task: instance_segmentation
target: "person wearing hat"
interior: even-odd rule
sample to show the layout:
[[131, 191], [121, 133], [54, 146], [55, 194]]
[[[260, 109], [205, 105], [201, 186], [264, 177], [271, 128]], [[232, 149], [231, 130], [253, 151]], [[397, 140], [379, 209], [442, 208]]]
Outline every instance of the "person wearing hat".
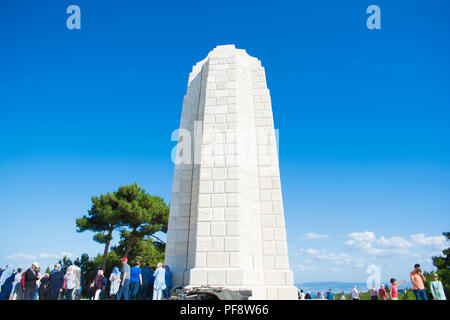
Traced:
[[122, 264], [122, 270], [121, 268], [122, 278], [121, 285], [118, 292], [116, 296], [116, 300], [121, 300], [123, 294], [123, 299], [128, 301], [129, 297], [130, 277], [130, 267], [127, 262], [127, 257], [123, 257], [121, 260]]
[[39, 266], [38, 262], [33, 262], [31, 268], [30, 268], [25, 272], [24, 287], [25, 287], [23, 300], [34, 300], [35, 293], [36, 287], [36, 282], [39, 278], [38, 270]]
[[433, 298], [433, 300], [446, 300], [446, 298], [442, 282], [438, 280], [438, 274], [434, 272], [432, 274], [433, 279], [430, 283], [430, 290], [432, 294]]

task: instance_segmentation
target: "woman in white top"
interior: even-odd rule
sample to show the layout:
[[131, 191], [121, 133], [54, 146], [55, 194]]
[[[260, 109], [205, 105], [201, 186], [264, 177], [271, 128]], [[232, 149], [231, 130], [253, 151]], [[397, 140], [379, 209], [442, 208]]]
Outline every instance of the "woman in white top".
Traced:
[[73, 300], [73, 292], [74, 290], [77, 286], [76, 271], [75, 267], [72, 265], [70, 266], [69, 266], [66, 273], [64, 277], [66, 285], [66, 299], [69, 300]]

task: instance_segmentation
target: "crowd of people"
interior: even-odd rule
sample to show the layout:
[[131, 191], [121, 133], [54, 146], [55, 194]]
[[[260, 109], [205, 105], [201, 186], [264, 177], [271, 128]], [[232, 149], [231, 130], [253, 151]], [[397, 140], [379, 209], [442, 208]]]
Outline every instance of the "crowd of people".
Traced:
[[[14, 270], [12, 265], [8, 265], [4, 270], [0, 268], [0, 300], [76, 300], [81, 299], [82, 286], [81, 275], [81, 269], [75, 265], [69, 265], [64, 273], [60, 264], [56, 264], [52, 272], [41, 274], [38, 262], [33, 262], [31, 267], [24, 271], [20, 268]], [[109, 298], [119, 300], [128, 300], [147, 299], [159, 300], [169, 297], [172, 286], [172, 274], [169, 266], [158, 263], [155, 268], [146, 263], [141, 269], [141, 263], [137, 261], [133, 268], [129, 266], [127, 258], [123, 256], [121, 269], [115, 267], [108, 279], [100, 268], [93, 279], [89, 282], [88, 299], [93, 300], [105, 300], [105, 293], [109, 279]]]
[[[0, 269], [0, 300], [56, 300], [61, 299], [72, 300], [81, 298], [81, 269], [75, 265], [70, 265], [64, 273], [60, 264], [56, 264], [51, 272], [41, 274], [38, 262], [33, 262], [31, 267], [23, 272], [21, 268], [14, 270], [12, 265], [8, 265], [4, 270]], [[134, 266], [130, 267], [127, 258], [123, 256], [121, 269], [115, 267], [107, 280], [104, 271], [100, 269], [90, 283], [87, 296], [91, 300], [105, 300], [105, 293], [109, 279], [109, 298], [117, 300], [129, 300], [146, 299], [160, 300], [164, 298], [169, 298], [172, 285], [172, 274], [169, 266], [158, 263], [156, 267], [152, 267], [147, 264], [141, 268], [141, 262], [136, 262]], [[370, 300], [399, 300], [399, 287], [408, 281], [404, 280], [399, 282], [393, 277], [389, 288], [382, 284], [379, 289], [373, 287], [369, 290]], [[410, 279], [416, 300], [428, 300], [425, 288], [426, 280], [418, 263], [410, 273]], [[433, 280], [429, 283], [432, 300], [446, 300], [443, 284], [438, 278], [438, 274], [432, 273]], [[331, 289], [326, 294], [318, 292], [314, 298], [320, 300], [347, 300], [344, 292], [335, 295]], [[299, 290], [299, 300], [314, 299], [310, 292]], [[360, 295], [355, 285], [351, 291], [351, 299], [360, 301]]]
[[[369, 291], [370, 299], [373, 300], [399, 300], [399, 292], [398, 287], [408, 281], [404, 280], [399, 282], [394, 277], [389, 280], [391, 284], [388, 292], [383, 284], [378, 289], [373, 286]], [[425, 288], [426, 279], [422, 272], [420, 265], [416, 264], [413, 271], [410, 272], [410, 279], [414, 295], [417, 300], [428, 300], [427, 294]], [[446, 298], [442, 282], [438, 278], [438, 274], [434, 273], [432, 275], [433, 279], [429, 284], [432, 297], [433, 300], [446, 300]], [[347, 299], [343, 290], [340, 294], [335, 295], [331, 288], [326, 294], [325, 296], [323, 292], [318, 292], [314, 299], [321, 300], [345, 300]], [[299, 290], [299, 300], [304, 300], [313, 299], [310, 291], [306, 292]], [[351, 300], [360, 300], [360, 295], [357, 289], [357, 286], [353, 286], [351, 293]]]

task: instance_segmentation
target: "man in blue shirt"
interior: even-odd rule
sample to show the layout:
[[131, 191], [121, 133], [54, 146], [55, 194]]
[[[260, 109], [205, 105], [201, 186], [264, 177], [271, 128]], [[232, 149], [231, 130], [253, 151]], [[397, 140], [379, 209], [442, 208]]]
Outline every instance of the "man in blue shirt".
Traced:
[[137, 294], [140, 286], [142, 286], [142, 272], [140, 266], [140, 262], [136, 262], [136, 264], [132, 269], [131, 267], [130, 282], [130, 286], [131, 300], [136, 300]]
[[329, 292], [327, 294], [327, 299], [330, 300], [334, 300], [334, 294], [333, 294], [331, 289], [329, 289]]

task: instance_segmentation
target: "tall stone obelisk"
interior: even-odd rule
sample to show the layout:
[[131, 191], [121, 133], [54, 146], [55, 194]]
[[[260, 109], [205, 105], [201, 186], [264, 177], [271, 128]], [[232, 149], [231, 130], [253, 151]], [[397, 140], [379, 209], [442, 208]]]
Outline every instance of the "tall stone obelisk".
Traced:
[[189, 76], [188, 89], [184, 98], [178, 142], [175, 159], [175, 167], [167, 239], [165, 263], [172, 268], [174, 286], [192, 287], [205, 285], [223, 287], [235, 290], [243, 289], [252, 290], [252, 299], [297, 299], [297, 290], [293, 285], [293, 273], [289, 269], [286, 235], [277, 150], [270, 95], [266, 82], [264, 69], [258, 59], [250, 56], [243, 49], [236, 49], [234, 45], [217, 46], [206, 58], [195, 65]]

